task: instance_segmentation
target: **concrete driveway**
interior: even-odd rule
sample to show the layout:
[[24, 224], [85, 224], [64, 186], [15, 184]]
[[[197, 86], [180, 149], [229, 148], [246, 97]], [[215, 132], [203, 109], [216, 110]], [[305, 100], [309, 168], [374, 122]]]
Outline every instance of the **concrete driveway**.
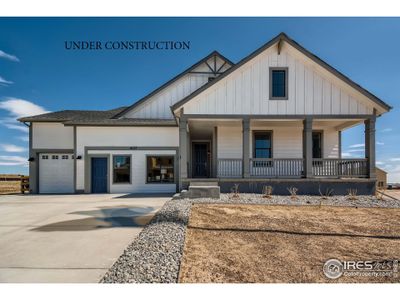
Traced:
[[97, 282], [154, 215], [171, 196], [167, 195], [142, 196], [136, 195], [117, 195], [103, 194], [101, 195], [25, 195], [0, 196], [0, 282]]

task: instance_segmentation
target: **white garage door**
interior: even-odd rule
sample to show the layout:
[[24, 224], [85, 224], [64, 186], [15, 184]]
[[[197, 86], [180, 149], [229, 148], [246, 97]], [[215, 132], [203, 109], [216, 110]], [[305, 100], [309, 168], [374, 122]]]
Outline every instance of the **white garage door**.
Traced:
[[72, 154], [64, 153], [40, 153], [39, 156], [39, 193], [73, 193], [74, 189], [73, 184], [74, 184], [73, 169], [74, 162]]

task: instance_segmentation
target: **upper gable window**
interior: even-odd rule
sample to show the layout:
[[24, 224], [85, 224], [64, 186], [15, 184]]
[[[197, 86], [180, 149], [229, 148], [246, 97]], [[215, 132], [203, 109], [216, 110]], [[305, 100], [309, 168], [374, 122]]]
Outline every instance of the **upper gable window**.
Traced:
[[269, 87], [270, 93], [270, 100], [287, 100], [288, 98], [288, 68], [270, 68], [270, 83]]

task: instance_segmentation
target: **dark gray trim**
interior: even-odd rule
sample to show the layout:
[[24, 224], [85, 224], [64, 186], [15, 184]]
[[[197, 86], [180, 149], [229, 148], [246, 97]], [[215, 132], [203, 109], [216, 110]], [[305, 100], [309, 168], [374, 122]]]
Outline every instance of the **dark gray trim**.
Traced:
[[[132, 154], [111, 154], [111, 168], [110, 172], [111, 180], [113, 185], [131, 185], [132, 183], [132, 170], [133, 166], [132, 161]], [[117, 156], [128, 156], [130, 159], [130, 178], [129, 183], [123, 182], [115, 182], [114, 179], [114, 157]]]
[[293, 119], [302, 120], [308, 117], [311, 117], [315, 119], [349, 119], [364, 120], [370, 118], [375, 116], [371, 114], [362, 114], [358, 115], [354, 114], [332, 115], [327, 114], [323, 115], [317, 114], [319, 115], [283, 115], [285, 114], [279, 115], [259, 115], [237, 114], [225, 114], [227, 115], [219, 114], [184, 114], [185, 119], [238, 119], [238, 120], [246, 118], [249, 119], [263, 119], [267, 120], [272, 119], [272, 120], [279, 119]]
[[223, 60], [228, 63], [232, 66], [235, 64], [215, 50], [208, 55], [200, 60], [190, 67], [176, 76], [159, 87], [144, 97], [125, 109], [114, 116], [113, 115], [112, 119], [116, 119], [120, 117], [128, 112], [132, 110], [147, 100], [151, 97], [155, 95], [159, 92], [184, 76], [214, 56], [218, 56]]
[[312, 129], [313, 119], [311, 118], [306, 118], [303, 122], [303, 147], [304, 169], [304, 174], [306, 178], [308, 178], [313, 177], [312, 164]]
[[[177, 176], [178, 176], [177, 164], [177, 160], [178, 158], [177, 153], [173, 154], [146, 154], [145, 156], [146, 162], [145, 160], [146, 168], [146, 172], [145, 176], [146, 176], [145, 180], [145, 184], [173, 184], [177, 185], [178, 184], [178, 180]], [[148, 175], [148, 157], [173, 157], [174, 161], [173, 163], [174, 167], [174, 182], [148, 182], [147, 173]]]
[[375, 131], [376, 118], [372, 118], [365, 120], [365, 156], [368, 160], [368, 174], [369, 178], [375, 179], [376, 177], [376, 161], [375, 157], [376, 153], [375, 146]]
[[[288, 100], [288, 67], [270, 67], [269, 70], [269, 100]], [[285, 97], [273, 97], [272, 92], [272, 83], [273, 85], [272, 78], [272, 72], [276, 70], [285, 71]]]
[[180, 190], [182, 186], [182, 182], [181, 179], [183, 178], [187, 178], [188, 176], [188, 151], [187, 146], [188, 148], [187, 135], [187, 128], [188, 124], [187, 119], [181, 117], [179, 120], [179, 162], [180, 166], [179, 179], [179, 188]]
[[250, 176], [250, 124], [250, 120], [246, 118], [242, 120], [242, 162], [243, 166], [242, 169], [243, 175], [242, 173], [243, 178], [249, 178]]
[[368, 91], [334, 68], [325, 62], [315, 55], [310, 52], [293, 40], [289, 38], [286, 34], [282, 32], [278, 35], [256, 50], [244, 58], [221, 75], [213, 80], [192, 93], [183, 99], [179, 101], [172, 106], [172, 110], [174, 111], [202, 92], [215, 84], [258, 55], [275, 44], [275, 43], [284, 41], [291, 45], [309, 58], [348, 84], [386, 110], [389, 111], [392, 107]]
[[273, 158], [274, 156], [274, 151], [273, 144], [274, 146], [273, 139], [273, 130], [252, 130], [252, 139], [251, 143], [252, 147], [252, 158], [255, 158], [255, 134], [260, 133], [270, 133], [271, 137], [271, 157], [269, 158]]
[[217, 176], [218, 164], [217, 146], [218, 140], [218, 128], [219, 127], [215, 126], [213, 131], [212, 142], [212, 177], [216, 177]]
[[77, 129], [75, 125], [73, 128], [73, 143], [74, 151], [73, 149], [74, 162], [74, 166], [73, 170], [74, 174], [73, 177], [74, 175], [73, 183], [74, 181], [74, 189], [76, 194], [77, 192], [77, 163], [76, 159], [77, 153]]
[[338, 155], [339, 154], [338, 156], [341, 160], [342, 156], [342, 131], [338, 131], [338, 145], [339, 151]]
[[69, 148], [65, 149], [61, 149], [43, 148], [34, 148], [33, 151], [37, 153], [72, 153], [72, 154], [74, 153], [74, 149]]
[[[86, 123], [80, 122], [68, 121], [68, 123], [64, 123], [63, 122], [64, 126], [69, 126], [90, 127], [94, 127], [92, 126], [101, 127], [177, 127], [177, 126], [174, 119], [172, 119], [165, 123], [157, 122], [150, 123], [152, 122], [150, 122], [145, 124], [143, 123], [137, 123], [119, 124], [95, 122], [91, 123], [85, 122]], [[171, 123], [174, 122], [173, 124]]]

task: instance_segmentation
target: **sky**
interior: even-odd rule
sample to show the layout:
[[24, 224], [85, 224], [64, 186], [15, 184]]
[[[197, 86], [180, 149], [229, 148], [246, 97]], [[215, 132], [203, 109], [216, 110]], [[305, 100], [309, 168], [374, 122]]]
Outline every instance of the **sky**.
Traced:
[[[86, 109], [101, 110], [130, 105], [178, 74], [215, 49], [235, 63], [281, 32], [285, 32], [293, 39], [393, 107], [392, 111], [377, 119], [376, 141], [377, 165], [389, 172], [389, 182], [400, 182], [400, 133], [398, 129], [400, 98], [400, 18], [190, 18], [0, 18], [0, 173], [28, 174], [28, 128], [14, 119], [19, 117], [67, 109]], [[72, 51], [65, 49], [65, 41], [80, 41], [95, 40], [104, 41], [190, 41], [190, 50], [99, 50]], [[343, 132], [342, 147], [342, 157], [364, 157], [364, 126], [357, 126]]]

